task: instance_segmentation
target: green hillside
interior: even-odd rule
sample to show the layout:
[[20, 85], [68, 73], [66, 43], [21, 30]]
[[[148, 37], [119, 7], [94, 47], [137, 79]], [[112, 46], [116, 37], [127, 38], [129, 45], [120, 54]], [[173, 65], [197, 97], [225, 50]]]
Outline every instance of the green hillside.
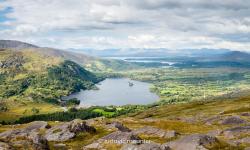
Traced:
[[[91, 89], [95, 84], [104, 78], [86, 70], [82, 67], [74, 62], [58, 57], [50, 57], [37, 53], [32, 50], [12, 51], [14, 50], [3, 50], [3, 48], [0, 52], [0, 99], [1, 101], [0, 116], [5, 118], [7, 117], [3, 114], [12, 115], [15, 117], [15, 115], [29, 115], [35, 113], [43, 113], [58, 111], [62, 111], [58, 104], [60, 103], [60, 97], [65, 96], [73, 92], [79, 91], [81, 89]], [[47, 107], [52, 107], [55, 109], [42, 109]], [[37, 112], [38, 108], [41, 111]], [[11, 119], [11, 117], [7, 119]]]

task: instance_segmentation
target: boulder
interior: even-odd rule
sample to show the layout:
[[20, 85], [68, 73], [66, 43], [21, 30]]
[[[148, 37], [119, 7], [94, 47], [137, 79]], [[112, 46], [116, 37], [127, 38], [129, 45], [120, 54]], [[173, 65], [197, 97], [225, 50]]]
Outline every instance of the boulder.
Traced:
[[25, 130], [30, 131], [42, 129], [50, 128], [50, 127], [47, 122], [43, 121], [35, 121], [31, 123], [25, 128]]
[[131, 130], [123, 125], [122, 123], [118, 122], [111, 122], [113, 123], [108, 123], [106, 126], [109, 128], [117, 128], [119, 131], [124, 132], [130, 132]]
[[147, 127], [144, 127], [137, 129], [132, 132], [135, 134], [145, 134], [159, 137], [164, 138], [172, 138], [177, 136], [178, 134], [177, 132], [172, 130], [173, 131], [167, 131], [157, 128], [149, 126], [145, 126]]
[[70, 122], [64, 123], [60, 125], [55, 126], [47, 130], [45, 134], [45, 138], [49, 141], [65, 141], [75, 137], [76, 134], [80, 132], [94, 132], [96, 131], [95, 128], [92, 127], [87, 125], [86, 122], [78, 119], [77, 119]]
[[220, 121], [220, 124], [225, 125], [235, 125], [247, 123], [248, 122], [242, 119], [238, 116], [229, 116], [231, 117], [226, 117], [224, 120]]
[[31, 130], [24, 128], [26, 129], [20, 129], [7, 131], [0, 134], [0, 140], [7, 143], [11, 146], [20, 147], [20, 149], [27, 147], [32, 148], [30, 149], [42, 150], [46, 150], [49, 148], [47, 140], [41, 135], [38, 132], [34, 131], [36, 129]]
[[178, 150], [206, 150], [206, 147], [218, 143], [218, 139], [212, 136], [201, 134], [195, 134], [187, 136], [186, 136], [179, 139], [165, 144], [166, 145], [168, 145], [171, 149]]
[[55, 144], [53, 145], [54, 149], [64, 150], [68, 150], [67, 146], [65, 145], [67, 144], [60, 143], [59, 144]]
[[222, 116], [214, 116], [209, 118], [208, 118], [204, 120], [204, 123], [207, 125], [211, 125], [215, 123], [216, 122], [217, 122], [222, 119]]
[[0, 142], [0, 150], [11, 150], [11, 146], [10, 148], [9, 144], [2, 142]]
[[242, 116], [250, 116], [250, 113], [249, 112], [245, 112], [240, 115]]
[[156, 143], [145, 143], [143, 144], [127, 144], [122, 147], [121, 150], [171, 150], [169, 146], [165, 145], [161, 145]]
[[217, 130], [213, 130], [208, 132], [207, 135], [214, 136], [220, 136], [218, 135], [222, 134], [223, 131], [218, 129]]
[[223, 131], [223, 136], [224, 134], [225, 138], [231, 139], [239, 136], [242, 134], [250, 134], [250, 126], [240, 126], [238, 127], [230, 128]]
[[102, 149], [103, 147], [100, 143], [96, 142], [91, 144], [90, 144], [86, 146], [84, 146], [83, 150], [96, 149]]

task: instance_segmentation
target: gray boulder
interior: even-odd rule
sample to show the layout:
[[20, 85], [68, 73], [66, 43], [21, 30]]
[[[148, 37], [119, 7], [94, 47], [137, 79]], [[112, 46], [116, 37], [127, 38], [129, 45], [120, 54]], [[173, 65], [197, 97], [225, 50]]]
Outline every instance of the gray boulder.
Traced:
[[223, 136], [224, 134], [225, 138], [231, 139], [239, 136], [242, 134], [250, 134], [250, 126], [239, 126], [241, 127], [236, 127], [227, 129], [223, 131]]
[[130, 132], [131, 130], [123, 125], [122, 123], [118, 122], [113, 122], [111, 123], [107, 123], [106, 127], [107, 126], [109, 128], [116, 128], [120, 131], [125, 132]]
[[235, 125], [247, 123], [248, 122], [242, 119], [238, 116], [229, 116], [231, 117], [226, 117], [224, 120], [220, 121], [220, 124], [225, 125]]
[[217, 143], [218, 141], [218, 139], [212, 136], [201, 134], [194, 134], [192, 135], [186, 136], [179, 139], [165, 144], [166, 145], [168, 145], [171, 149], [178, 150], [206, 150], [206, 146], [210, 146]]
[[132, 132], [135, 134], [145, 134], [159, 137], [164, 138], [172, 138], [177, 136], [178, 134], [177, 132], [172, 130], [173, 131], [167, 131], [157, 128], [149, 126], [145, 126], [147, 127], [144, 127], [137, 129]]
[[49, 149], [48, 143], [46, 139], [41, 135], [38, 132], [34, 131], [36, 129], [31, 130], [27, 129], [19, 129], [15, 130], [12, 130], [4, 132], [0, 134], [0, 140], [7, 143], [11, 146], [19, 147], [23, 148], [28, 147], [31, 149], [41, 150], [45, 150]]
[[10, 148], [9, 144], [2, 142], [0, 142], [0, 150], [11, 150], [11, 146]]
[[64, 123], [60, 125], [55, 126], [47, 130], [45, 134], [45, 138], [49, 141], [65, 141], [75, 137], [76, 134], [80, 132], [94, 132], [96, 131], [95, 128], [92, 127], [87, 125], [86, 122], [78, 119], [76, 119], [70, 122]]

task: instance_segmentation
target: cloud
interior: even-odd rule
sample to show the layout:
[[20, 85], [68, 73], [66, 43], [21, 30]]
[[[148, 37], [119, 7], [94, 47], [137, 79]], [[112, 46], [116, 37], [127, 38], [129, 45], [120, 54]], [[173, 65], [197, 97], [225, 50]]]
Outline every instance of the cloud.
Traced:
[[7, 1], [0, 1], [0, 36], [5, 39], [13, 39], [25, 41], [44, 46], [50, 46], [60, 48], [104, 48], [156, 48], [180, 49], [197, 48], [229, 48], [243, 50], [250, 50], [250, 42], [249, 38], [250, 28], [250, 0], [228, 0], [224, 1], [212, 0], [187, 0], [183, 1], [169, 0], [93, 0], [22, 0], [9, 0]]

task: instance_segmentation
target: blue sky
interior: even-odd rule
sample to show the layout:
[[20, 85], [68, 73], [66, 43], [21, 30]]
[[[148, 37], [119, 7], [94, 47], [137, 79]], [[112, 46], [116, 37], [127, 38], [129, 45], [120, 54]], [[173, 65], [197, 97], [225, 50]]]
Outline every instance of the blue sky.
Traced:
[[179, 50], [195, 48], [214, 48], [218, 49], [223, 48], [229, 49], [250, 51], [250, 0], [227, 0], [223, 1], [215, 0], [187, 0], [183, 1], [169, 0], [93, 0], [5, 0], [7, 1], [0, 0], [0, 35], [1, 39], [7, 39], [18, 40], [44, 46], [67, 49], [68, 48], [75, 48], [80, 49], [91, 48], [95, 49], [118, 48], [128, 49], [131, 48], [164, 48], [174, 50]]

